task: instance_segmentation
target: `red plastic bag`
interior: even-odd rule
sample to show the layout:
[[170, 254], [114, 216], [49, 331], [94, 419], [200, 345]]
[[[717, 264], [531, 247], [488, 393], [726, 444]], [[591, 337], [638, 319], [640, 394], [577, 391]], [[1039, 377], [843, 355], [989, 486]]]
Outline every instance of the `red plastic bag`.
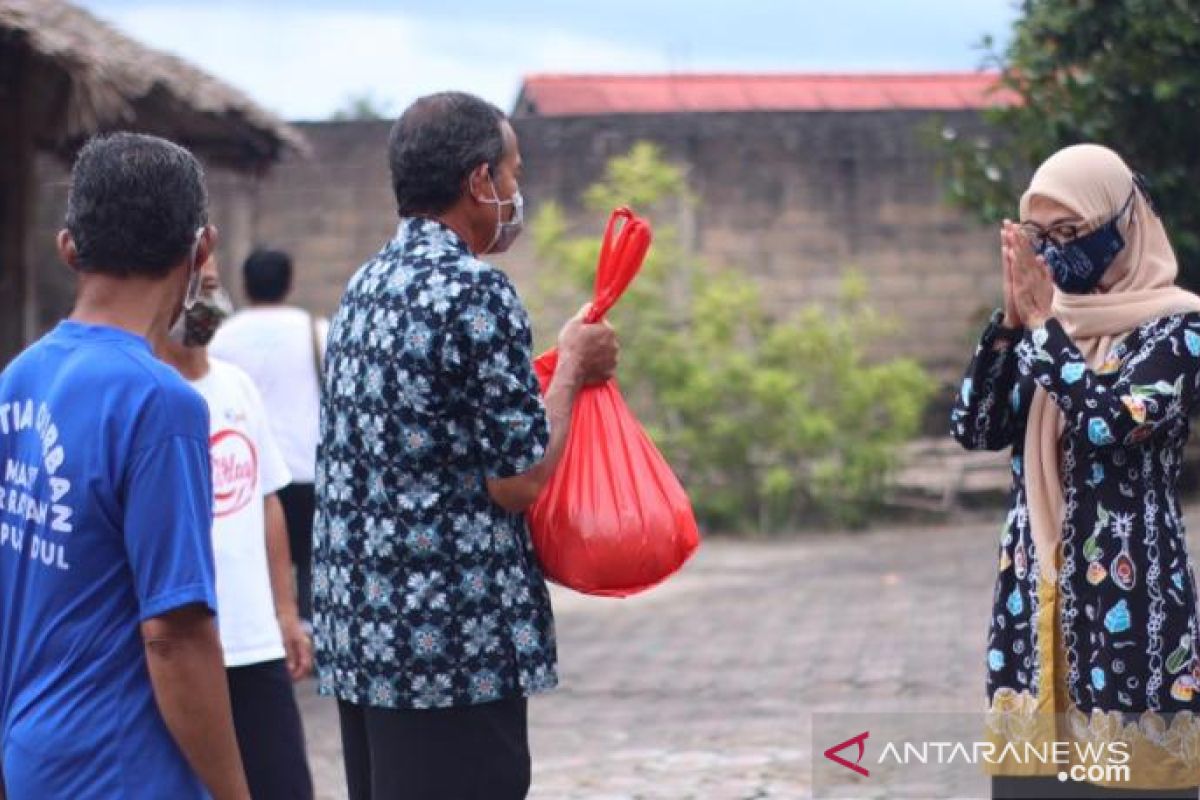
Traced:
[[[572, 411], [571, 428], [560, 463], [528, 513], [534, 546], [547, 578], [586, 594], [622, 597], [653, 587], [680, 569], [700, 543], [692, 506], [680, 482], [627, 406], [614, 379], [600, 385], [582, 389]], [[650, 245], [650, 227], [623, 207], [612, 213], [601, 247], [592, 308], [586, 322], [600, 321], [636, 275]], [[558, 363], [554, 348], [533, 363], [544, 395]]]

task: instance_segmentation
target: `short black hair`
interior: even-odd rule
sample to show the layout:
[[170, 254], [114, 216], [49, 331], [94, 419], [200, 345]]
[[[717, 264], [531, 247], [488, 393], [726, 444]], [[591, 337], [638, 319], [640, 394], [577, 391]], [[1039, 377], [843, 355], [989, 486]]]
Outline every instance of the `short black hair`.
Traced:
[[389, 164], [400, 217], [444, 212], [461, 198], [466, 177], [483, 162], [494, 172], [503, 156], [504, 148], [502, 125], [507, 116], [496, 106], [470, 94], [459, 92], [446, 92], [421, 97], [406, 109], [393, 126], [389, 138]]
[[288, 253], [278, 250], [260, 248], [253, 251], [243, 263], [243, 276], [246, 295], [254, 303], [272, 303], [282, 301], [290, 290], [292, 282], [292, 259]]
[[124, 276], [162, 277], [188, 255], [196, 240], [197, 230], [207, 223], [207, 196], [201, 164], [187, 149], [161, 138], [140, 134], [120, 132], [92, 137], [80, 151], [72, 169], [65, 222], [78, 254], [78, 267], [81, 271]]

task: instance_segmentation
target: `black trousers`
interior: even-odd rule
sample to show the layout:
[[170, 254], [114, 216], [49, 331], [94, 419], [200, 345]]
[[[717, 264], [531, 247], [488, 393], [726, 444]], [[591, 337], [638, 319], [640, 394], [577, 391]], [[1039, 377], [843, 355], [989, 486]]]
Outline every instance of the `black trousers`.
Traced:
[[527, 700], [522, 696], [480, 705], [431, 710], [385, 709], [361, 706], [341, 701], [338, 705], [349, 800], [522, 800], [528, 793], [532, 777], [527, 732]]
[[226, 669], [237, 739], [252, 798], [256, 800], [312, 800], [314, 792], [306, 755], [304, 738], [300, 714], [285, 661], [279, 660]]
[[1179, 790], [1154, 790], [1107, 788], [1080, 782], [1060, 781], [1054, 777], [1029, 777], [993, 776], [992, 781], [992, 798], [999, 800], [1063, 800], [1079, 798], [1086, 800], [1196, 800], [1200, 791], [1197, 787]]
[[277, 492], [284, 511], [289, 535], [289, 546], [296, 575], [298, 607], [301, 619], [312, 621], [312, 570], [313, 524], [315, 511], [315, 494], [314, 483], [292, 483]]

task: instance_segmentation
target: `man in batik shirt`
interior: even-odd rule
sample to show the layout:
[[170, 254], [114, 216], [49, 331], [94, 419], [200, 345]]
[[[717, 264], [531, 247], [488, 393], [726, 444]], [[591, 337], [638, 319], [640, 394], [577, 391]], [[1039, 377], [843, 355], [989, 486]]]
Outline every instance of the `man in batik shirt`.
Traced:
[[559, 366], [543, 402], [531, 365], [531, 336], [527, 313], [507, 276], [479, 258], [505, 250], [520, 230], [524, 209], [518, 186], [522, 166], [515, 133], [501, 110], [469, 94], [445, 93], [421, 98], [405, 111], [390, 132], [389, 161], [401, 221], [396, 236], [352, 278], [330, 330], [317, 471], [314, 573], [315, 623], [320, 691], [337, 696], [350, 798], [429, 798], [506, 800], [526, 796], [530, 779], [525, 698], [556, 686], [556, 652], [549, 594], [533, 553], [523, 513], [562, 455], [575, 396], [582, 386], [611, 376], [618, 356], [615, 334], [606, 324], [586, 325], [579, 314], [562, 328]]

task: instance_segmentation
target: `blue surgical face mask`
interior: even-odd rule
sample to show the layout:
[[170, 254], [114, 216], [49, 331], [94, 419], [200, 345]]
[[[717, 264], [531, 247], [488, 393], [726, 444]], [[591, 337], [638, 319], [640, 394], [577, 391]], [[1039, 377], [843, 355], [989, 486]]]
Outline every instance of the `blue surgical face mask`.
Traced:
[[1061, 244], [1044, 238], [1036, 249], [1051, 269], [1054, 282], [1061, 291], [1070, 294], [1088, 294], [1098, 286], [1104, 274], [1124, 247], [1125, 241], [1118, 228], [1120, 221], [1132, 204], [1136, 188], [1120, 211], [1110, 220], [1095, 230]]

